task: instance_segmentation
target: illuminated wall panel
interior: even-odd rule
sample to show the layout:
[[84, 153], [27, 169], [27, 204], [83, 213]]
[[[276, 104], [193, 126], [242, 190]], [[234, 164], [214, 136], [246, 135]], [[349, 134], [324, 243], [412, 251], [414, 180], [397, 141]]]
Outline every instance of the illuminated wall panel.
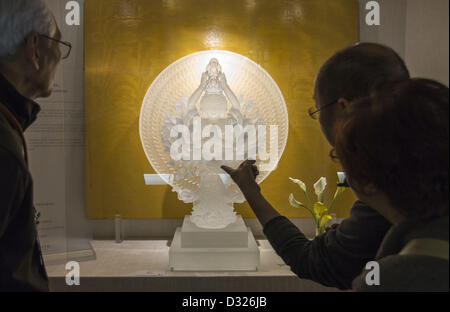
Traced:
[[[155, 173], [144, 154], [139, 135], [139, 117], [142, 101], [149, 86], [162, 70], [178, 59], [191, 53], [210, 49], [227, 50], [244, 55], [264, 67], [278, 84], [287, 103], [290, 125], [287, 145], [278, 167], [261, 185], [264, 195], [286, 217], [309, 217], [306, 211], [293, 208], [288, 204], [288, 195], [292, 192], [301, 198], [298, 188], [288, 180], [289, 176], [302, 179], [310, 188], [310, 195], [314, 195], [312, 184], [321, 176], [327, 176], [330, 186], [325, 196], [329, 198], [334, 194], [335, 171], [340, 168], [328, 158], [330, 148], [320, 130], [318, 122], [309, 118], [307, 108], [314, 105], [312, 97], [315, 76], [322, 63], [335, 52], [357, 41], [358, 35], [358, 0], [296, 0], [286, 1], [264, 0], [85, 0], [86, 141], [86, 208], [88, 218], [113, 218], [117, 212], [125, 218], [181, 218], [190, 212], [191, 205], [181, 203], [169, 186], [146, 186], [143, 174]], [[354, 197], [349, 191], [337, 201], [338, 217], [346, 217]], [[255, 217], [247, 204], [237, 205], [236, 210], [245, 217]]]

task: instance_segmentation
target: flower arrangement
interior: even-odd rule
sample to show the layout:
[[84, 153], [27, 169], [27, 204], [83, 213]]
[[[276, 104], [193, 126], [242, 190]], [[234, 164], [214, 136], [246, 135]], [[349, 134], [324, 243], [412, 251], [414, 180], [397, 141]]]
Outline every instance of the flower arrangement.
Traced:
[[345, 191], [345, 187], [338, 186], [331, 202], [329, 206], [325, 205], [323, 198], [323, 194], [325, 190], [327, 185], [327, 181], [325, 177], [321, 177], [314, 185], [314, 189], [317, 196], [317, 201], [313, 204], [308, 194], [307, 189], [305, 183], [300, 180], [292, 178], [289, 178], [292, 182], [298, 185], [304, 194], [307, 201], [307, 205], [295, 199], [292, 193], [289, 196], [289, 201], [290, 205], [296, 208], [303, 208], [307, 210], [312, 216], [314, 220], [316, 228], [316, 235], [319, 235], [325, 232], [325, 228], [328, 221], [332, 219], [331, 213], [335, 203], [336, 199]]

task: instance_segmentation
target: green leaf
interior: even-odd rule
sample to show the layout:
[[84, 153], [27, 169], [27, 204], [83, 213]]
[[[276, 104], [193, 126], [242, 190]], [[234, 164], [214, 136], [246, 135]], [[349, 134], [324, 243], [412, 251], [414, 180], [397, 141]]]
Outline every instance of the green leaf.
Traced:
[[336, 191], [333, 197], [333, 199], [330, 205], [330, 210], [329, 208], [330, 212], [333, 208], [334, 206], [334, 204], [336, 200], [342, 193], [346, 191], [346, 188], [342, 187], [337, 187]]

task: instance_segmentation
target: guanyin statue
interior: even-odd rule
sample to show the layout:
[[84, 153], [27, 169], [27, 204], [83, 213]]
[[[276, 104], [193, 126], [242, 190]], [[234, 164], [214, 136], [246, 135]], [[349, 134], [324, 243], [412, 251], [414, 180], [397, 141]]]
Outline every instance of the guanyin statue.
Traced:
[[[186, 113], [184, 120], [184, 124], [192, 128], [193, 117], [200, 117], [203, 125], [214, 125], [219, 126], [223, 134], [225, 125], [231, 125], [242, 124], [243, 118], [241, 111], [241, 105], [233, 92], [227, 83], [226, 76], [222, 71], [222, 68], [217, 59], [212, 58], [206, 68], [206, 71], [202, 74], [200, 85], [189, 98]], [[234, 211], [233, 202], [244, 202], [243, 196], [235, 190], [229, 190], [229, 185], [225, 184], [219, 175], [220, 171], [220, 165], [226, 163], [222, 160], [201, 160], [196, 162], [195, 168], [200, 178], [199, 190], [195, 192], [195, 199], [193, 209], [191, 216], [191, 221], [201, 228], [222, 228], [236, 221], [237, 216]], [[204, 144], [208, 139], [203, 138], [201, 143]]]
[[[286, 106], [279, 88], [267, 72], [260, 66], [244, 56], [228, 51], [202, 51], [183, 57], [165, 68], [151, 84], [142, 104], [140, 120], [140, 134], [145, 153], [152, 166], [178, 195], [179, 200], [194, 205], [189, 219], [200, 228], [215, 229], [225, 228], [238, 219], [232, 203], [241, 203], [246, 200], [238, 187], [221, 168], [222, 165], [236, 167], [251, 154], [257, 159], [260, 171], [257, 182], [263, 181], [270, 173], [273, 163], [275, 167], [287, 141], [288, 122]], [[261, 139], [259, 127], [270, 128], [270, 139], [268, 134]], [[260, 141], [270, 148], [270, 158], [265, 157], [264, 148], [260, 149]], [[257, 136], [251, 136], [246, 129], [257, 128]], [[272, 131], [272, 127], [279, 129], [280, 133]], [[259, 152], [252, 153], [256, 145]], [[228, 136], [230, 128], [235, 132]], [[269, 163], [268, 169], [262, 168]], [[178, 156], [174, 157], [174, 149]]]

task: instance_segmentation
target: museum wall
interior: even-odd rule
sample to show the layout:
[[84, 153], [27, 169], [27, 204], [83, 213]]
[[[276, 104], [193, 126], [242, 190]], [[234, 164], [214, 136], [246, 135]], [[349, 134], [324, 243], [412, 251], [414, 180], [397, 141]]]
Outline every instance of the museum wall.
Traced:
[[416, 76], [435, 79], [447, 85], [449, 84], [449, 20], [448, 16], [449, 8], [449, 0], [438, 0], [426, 1], [427, 5], [423, 6], [423, 0], [408, 0], [407, 7], [406, 33], [405, 48], [405, 60], [411, 72], [412, 76]]
[[413, 77], [421, 77], [435, 79], [447, 85], [449, 81], [449, 21], [448, 17], [449, 5], [449, 0], [379, 0], [381, 11], [381, 22], [379, 26], [369, 26], [364, 23], [366, 3], [370, 0], [360, 0], [360, 41], [377, 42], [387, 45], [395, 49], [404, 59]]

